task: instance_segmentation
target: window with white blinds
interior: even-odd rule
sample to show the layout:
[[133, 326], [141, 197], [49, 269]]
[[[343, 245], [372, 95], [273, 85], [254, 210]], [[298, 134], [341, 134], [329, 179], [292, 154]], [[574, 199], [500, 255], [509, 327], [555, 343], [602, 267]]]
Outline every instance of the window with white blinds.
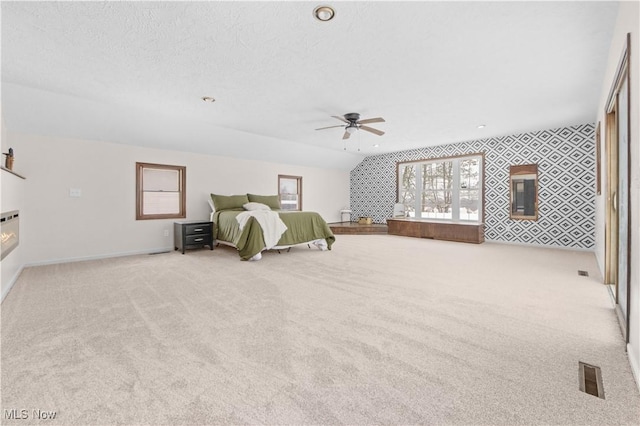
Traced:
[[137, 201], [136, 217], [138, 220], [149, 219], [180, 218], [186, 218], [185, 180], [186, 168], [182, 166], [178, 166], [144, 163], [136, 163]]

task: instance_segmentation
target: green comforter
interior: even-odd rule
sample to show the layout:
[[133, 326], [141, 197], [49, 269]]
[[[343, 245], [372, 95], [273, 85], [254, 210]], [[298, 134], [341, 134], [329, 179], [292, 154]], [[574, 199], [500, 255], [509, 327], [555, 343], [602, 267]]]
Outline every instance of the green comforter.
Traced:
[[[265, 249], [265, 244], [261, 227], [255, 218], [250, 218], [241, 232], [236, 217], [242, 210], [224, 210], [214, 212], [215, 231], [214, 238], [234, 244], [237, 249], [242, 260], [247, 260]], [[320, 239], [325, 239], [330, 250], [335, 237], [325, 220], [316, 212], [282, 212], [278, 214], [287, 227], [287, 231], [283, 233], [276, 246], [286, 246], [298, 244]]]

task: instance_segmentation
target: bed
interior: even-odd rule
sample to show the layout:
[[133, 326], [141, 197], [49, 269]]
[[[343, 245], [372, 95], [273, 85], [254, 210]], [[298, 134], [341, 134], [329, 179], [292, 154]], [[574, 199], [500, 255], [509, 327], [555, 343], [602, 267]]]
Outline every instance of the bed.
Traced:
[[[214, 224], [214, 238], [220, 243], [232, 246], [236, 248], [242, 260], [260, 260], [262, 251], [269, 249], [285, 249], [298, 244], [304, 244], [313, 245], [321, 250], [330, 250], [332, 245], [335, 241], [335, 237], [325, 220], [317, 212], [303, 211], [286, 211], [280, 210], [278, 196], [265, 196], [249, 194], [226, 196], [211, 194], [211, 200], [210, 204], [214, 210], [211, 215], [211, 219]], [[275, 238], [269, 231], [268, 225], [263, 231], [264, 223], [261, 219], [261, 214], [276, 216], [275, 220], [286, 228], [282, 234], [277, 234]], [[238, 218], [244, 224], [241, 228]]]

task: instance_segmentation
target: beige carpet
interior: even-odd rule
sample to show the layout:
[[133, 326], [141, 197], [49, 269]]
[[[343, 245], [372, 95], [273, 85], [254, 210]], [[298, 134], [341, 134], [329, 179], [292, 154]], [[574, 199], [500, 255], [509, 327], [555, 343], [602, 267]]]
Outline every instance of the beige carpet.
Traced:
[[[340, 236], [331, 252], [296, 247], [289, 253], [267, 253], [260, 262], [241, 262], [232, 248], [139, 256], [27, 268], [2, 305], [2, 424], [492, 424], [637, 424], [640, 418], [640, 397], [632, 378], [623, 343], [606, 287], [598, 283], [595, 257], [589, 253], [494, 244], [475, 245], [388, 236]], [[578, 391], [578, 361], [601, 366], [606, 400]], [[33, 409], [57, 412], [54, 420], [33, 420]], [[7, 420], [6, 410], [28, 410], [28, 420]], [[577, 276], [577, 269], [590, 271], [591, 278]]]

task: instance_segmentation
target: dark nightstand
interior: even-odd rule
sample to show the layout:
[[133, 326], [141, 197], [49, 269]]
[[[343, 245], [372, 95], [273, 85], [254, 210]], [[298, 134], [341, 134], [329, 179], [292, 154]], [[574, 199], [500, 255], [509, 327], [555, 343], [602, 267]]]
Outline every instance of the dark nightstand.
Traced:
[[213, 251], [213, 223], [208, 221], [179, 221], [174, 223], [174, 244], [175, 250], [182, 250], [182, 254], [186, 253], [184, 249], [202, 248], [207, 244]]

